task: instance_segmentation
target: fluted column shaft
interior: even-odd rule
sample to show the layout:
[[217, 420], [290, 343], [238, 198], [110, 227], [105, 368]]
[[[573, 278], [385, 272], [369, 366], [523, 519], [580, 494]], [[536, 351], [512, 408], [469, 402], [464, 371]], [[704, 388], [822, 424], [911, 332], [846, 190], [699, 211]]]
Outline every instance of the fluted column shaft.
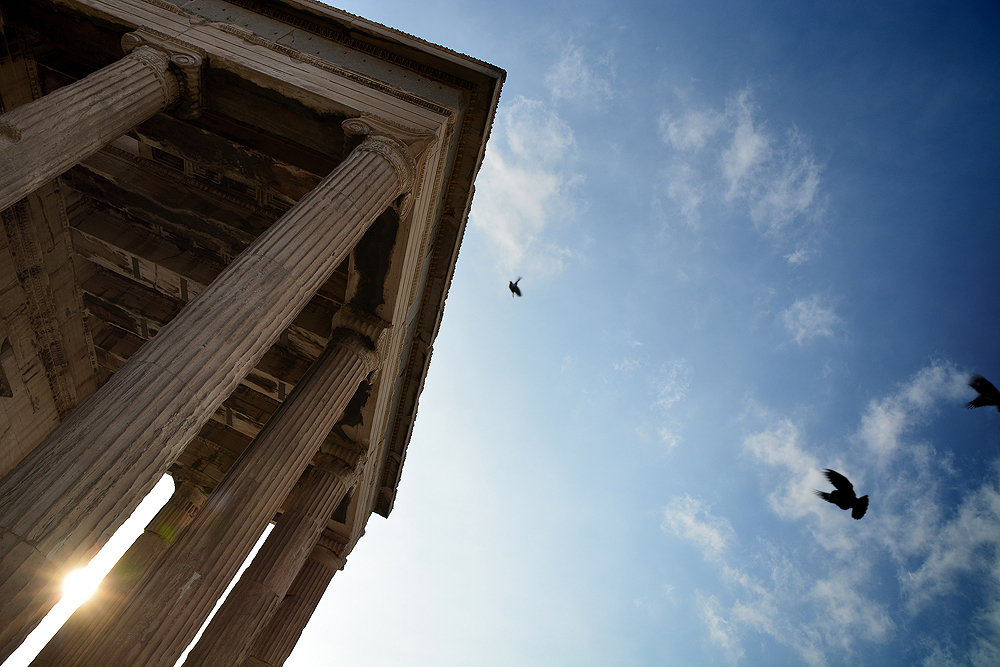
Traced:
[[305, 561], [280, 604], [263, 631], [259, 634], [247, 660], [243, 663], [243, 667], [281, 667], [290, 654], [337, 570], [343, 568], [345, 560], [335, 552], [335, 546], [322, 537]]
[[212, 493], [204, 509], [107, 626], [107, 631], [94, 643], [84, 659], [70, 664], [88, 667], [172, 666], [191, 640], [323, 442], [366, 375], [376, 367], [377, 359], [362, 335], [346, 329], [337, 329], [333, 340]]
[[208, 495], [198, 484], [191, 480], [175, 477], [175, 490], [169, 499], [107, 575], [94, 595], [78, 608], [33, 660], [30, 667], [48, 667], [69, 661], [82, 655], [93, 638], [103, 633], [103, 625], [99, 621], [107, 616], [101, 610], [114, 606], [120, 606], [139, 582], [144, 573], [152, 566], [190, 523], [205, 503]]
[[39, 99], [16, 108], [0, 116], [0, 210], [6, 208], [170, 105], [178, 99], [179, 87], [174, 75], [168, 71], [169, 57], [167, 53], [148, 46], [142, 46], [118, 61], [74, 83], [60, 88]]
[[[414, 148], [385, 135], [370, 135], [335, 170], [267, 230], [151, 340], [130, 357], [101, 390], [89, 397], [0, 482], [0, 661], [6, 658], [58, 599], [58, 579], [93, 556], [134, 509], [218, 407], [248, 373], [352, 249], [376, 217], [411, 186], [415, 171]], [[364, 124], [351, 118], [343, 124], [350, 128]]]
[[316, 544], [329, 519], [349, 489], [349, 478], [342, 473], [323, 467], [316, 467], [309, 473], [293, 504], [281, 517], [250, 565], [219, 609], [184, 663], [184, 667], [240, 667], [255, 641], [284, 597], [295, 576]]

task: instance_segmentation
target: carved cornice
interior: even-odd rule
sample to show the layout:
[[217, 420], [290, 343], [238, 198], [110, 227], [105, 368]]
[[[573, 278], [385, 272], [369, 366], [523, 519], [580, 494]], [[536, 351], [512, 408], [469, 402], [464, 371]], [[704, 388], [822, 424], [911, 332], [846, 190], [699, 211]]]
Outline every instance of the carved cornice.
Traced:
[[[179, 88], [180, 98], [175, 114], [182, 119], [193, 119], [200, 116], [202, 104], [201, 71], [207, 54], [203, 49], [166, 34], [144, 27], [122, 36], [122, 47], [125, 52], [144, 60], [149, 60], [152, 52], [160, 52], [166, 54], [169, 63], [175, 73], [176, 84]], [[150, 51], [144, 55], [137, 55], [144, 51], [143, 46]]]
[[[229, 3], [255, 13], [296, 27], [357, 51], [365, 53], [383, 61], [389, 62], [432, 79], [447, 83], [452, 86], [472, 91], [477, 87], [475, 83], [428, 65], [413, 60], [397, 53], [357, 39], [351, 36], [349, 29], [335, 30], [321, 24], [265, 4], [256, 0], [225, 0]], [[153, 4], [157, 4], [163, 0], [144, 0]]]
[[[209, 21], [195, 13], [187, 11], [166, 0], [140, 0], [146, 3], [186, 18], [193, 25], [205, 25], [239, 37], [245, 41], [260, 46], [334, 74], [385, 94], [429, 110], [440, 115], [454, 116], [454, 110], [367, 76], [342, 67], [324, 59], [263, 37], [244, 27], [222, 22]], [[476, 91], [479, 86], [464, 79], [420, 63], [395, 53], [355, 39], [345, 34], [257, 2], [242, 0], [227, 0], [230, 4], [302, 29], [353, 49], [459, 88]]]
[[[420, 226], [422, 230], [419, 245], [426, 255], [429, 237], [438, 226], [433, 223], [438, 210], [432, 207], [428, 212], [428, 219]], [[437, 168], [430, 186], [435, 189], [440, 189], [445, 181], [444, 171], [447, 161], [442, 159], [437, 161]], [[455, 119], [451, 118], [447, 124], [441, 145], [447, 146], [450, 142], [455, 129]], [[420, 280], [416, 278], [412, 281], [408, 298], [408, 303], [412, 303], [416, 299], [417, 291], [420, 286]], [[418, 194], [423, 184], [424, 179], [422, 174], [417, 187]], [[459, 145], [464, 145], [466, 139], [462, 138]]]
[[166, 0], [143, 0], [144, 2], [179, 15], [187, 17], [188, 13], [181, 9], [177, 5]]
[[431, 111], [440, 115], [449, 116], [454, 114], [454, 110], [367, 76], [340, 66], [319, 57], [259, 36], [251, 30], [243, 27], [221, 22], [210, 22], [206, 24], [219, 30], [239, 37], [245, 41], [268, 49], [366, 87]]

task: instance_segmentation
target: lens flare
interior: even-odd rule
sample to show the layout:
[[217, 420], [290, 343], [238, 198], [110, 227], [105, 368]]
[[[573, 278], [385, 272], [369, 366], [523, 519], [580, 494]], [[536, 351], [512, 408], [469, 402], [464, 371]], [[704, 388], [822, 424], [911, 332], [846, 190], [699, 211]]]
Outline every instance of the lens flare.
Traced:
[[93, 595], [97, 588], [100, 582], [100, 578], [96, 577], [88, 568], [82, 568], [73, 571], [66, 575], [63, 581], [63, 599], [67, 601], [71, 601], [75, 606], [81, 604]]

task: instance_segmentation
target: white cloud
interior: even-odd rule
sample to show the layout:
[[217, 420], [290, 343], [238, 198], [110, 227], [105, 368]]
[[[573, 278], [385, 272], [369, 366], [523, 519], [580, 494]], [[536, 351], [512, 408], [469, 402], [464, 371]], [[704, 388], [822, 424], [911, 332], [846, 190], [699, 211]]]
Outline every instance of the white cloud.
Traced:
[[477, 189], [470, 217], [472, 224], [486, 233], [499, 264], [505, 272], [522, 271], [537, 278], [559, 274], [573, 252], [556, 244], [548, 238], [547, 231], [550, 225], [570, 215], [575, 207], [570, 191], [583, 180], [567, 168], [576, 148], [573, 131], [557, 113], [539, 101], [518, 97], [498, 114], [497, 125], [477, 180]]
[[613, 365], [614, 370], [627, 375], [631, 375], [640, 368], [644, 366], [644, 362], [638, 358], [627, 358], [614, 364]]
[[960, 505], [956, 516], [947, 521], [942, 521], [934, 527], [934, 536], [928, 535], [928, 540], [912, 546], [908, 555], [917, 555], [923, 559], [920, 566], [906, 573], [901, 583], [909, 598], [908, 603], [910, 610], [914, 612], [931, 603], [936, 597], [953, 592], [958, 575], [991, 570], [997, 564], [997, 549], [1000, 545], [1000, 488], [984, 486], [971, 493]]
[[724, 652], [729, 662], [734, 663], [742, 657], [744, 653], [736, 631], [727, 620], [718, 613], [720, 604], [713, 596], [706, 597], [699, 592], [697, 596], [697, 609], [699, 615], [705, 623], [709, 632], [709, 637], [712, 643], [720, 647]]
[[977, 667], [983, 667], [1000, 664], [1000, 589], [1000, 558], [996, 558], [993, 563], [990, 576], [986, 578], [987, 584], [991, 589], [991, 601], [971, 622], [976, 631], [976, 642], [969, 654], [969, 661]]
[[815, 581], [789, 559], [771, 557], [755, 576], [742, 575], [740, 597], [732, 606], [729, 619], [742, 630], [753, 630], [773, 637], [781, 643], [793, 648], [808, 665], [821, 665], [829, 662], [828, 653], [837, 650], [849, 652], [858, 639], [881, 641], [887, 638], [895, 627], [885, 608], [855, 591], [858, 576], [849, 568], [836, 569], [823, 578]]
[[554, 100], [579, 100], [588, 102], [595, 106], [600, 106], [610, 100], [613, 96], [612, 82], [614, 78], [614, 73], [610, 65], [610, 58], [594, 61], [589, 58], [583, 49], [569, 42], [564, 49], [559, 59], [546, 73], [544, 79]]
[[700, 220], [700, 211], [702, 203], [708, 195], [706, 185], [697, 171], [687, 164], [675, 164], [668, 167], [667, 195], [678, 207], [685, 221], [694, 226]]
[[664, 531], [669, 530], [679, 537], [692, 543], [700, 549], [706, 560], [717, 561], [721, 559], [729, 544], [734, 538], [734, 533], [728, 520], [714, 516], [709, 512], [710, 508], [689, 495], [674, 497], [664, 509], [664, 521], [660, 526]]
[[799, 133], [793, 130], [788, 133], [788, 140], [766, 176], [755, 183], [755, 190], [749, 198], [751, 217], [757, 227], [773, 234], [779, 233], [781, 229], [798, 217], [807, 216], [817, 207], [820, 178], [820, 169]]
[[576, 144], [573, 132], [567, 123], [560, 118], [557, 112], [548, 108], [544, 103], [519, 96], [506, 110], [503, 116], [504, 136], [515, 157], [545, 165], [552, 165], [564, 161]]
[[660, 115], [658, 122], [661, 139], [673, 147], [684, 150], [691, 150], [703, 148], [710, 139], [723, 128], [726, 123], [726, 116], [713, 110], [692, 110], [680, 118], [676, 118], [665, 112]]
[[756, 229], [781, 244], [794, 245], [794, 250], [785, 256], [790, 265], [800, 265], [815, 253], [814, 229], [824, 210], [824, 198], [821, 193], [821, 167], [809, 147], [807, 138], [794, 127], [775, 134], [759, 119], [761, 110], [754, 104], [751, 90], [746, 88], [727, 99], [724, 110], [687, 108], [678, 113], [664, 112], [658, 117], [658, 129], [661, 140], [674, 150], [663, 169], [663, 189], [683, 219], [693, 225], [702, 218], [704, 209], [731, 207], [748, 215]]
[[661, 442], [665, 445], [667, 453], [671, 452], [684, 441], [678, 431], [680, 427], [680, 422], [677, 417], [670, 414], [672, 406], [686, 398], [690, 383], [690, 377], [692, 369], [685, 359], [679, 359], [662, 366], [652, 381], [653, 394], [655, 399], [651, 407], [658, 412], [657, 418], [664, 419], [667, 423], [660, 426], [657, 430]]
[[832, 307], [821, 303], [822, 299], [821, 295], [815, 294], [811, 296], [799, 299], [780, 314], [780, 319], [799, 345], [818, 337], [834, 337], [834, 329], [843, 322], [834, 312]]
[[967, 387], [968, 375], [960, 371], [952, 364], [937, 361], [915, 374], [907, 383], [900, 386], [896, 392], [884, 398], [871, 400], [861, 420], [861, 425], [856, 435], [875, 456], [877, 462], [883, 465], [890, 460], [901, 446], [903, 434], [924, 422], [941, 399], [959, 402], [968, 391]]
[[683, 440], [683, 438], [665, 427], [660, 427], [658, 430], [659, 437], [666, 447], [668, 453], [674, 450]]
[[759, 187], [754, 175], [758, 173], [771, 155], [771, 138], [756, 127], [754, 119], [755, 108], [751, 105], [749, 90], [744, 90], [728, 101], [726, 115], [731, 124], [730, 132], [731, 136], [729, 145], [722, 150], [720, 158], [723, 172], [727, 186], [726, 199], [731, 200], [737, 197], [748, 197], [751, 191]]
[[671, 364], [662, 366], [657, 377], [653, 380], [655, 400], [654, 405], [667, 412], [673, 405], [686, 397], [690, 384], [691, 366], [683, 359], [673, 361]]
[[799, 246], [792, 252], [785, 256], [785, 258], [791, 266], [797, 266], [804, 263], [810, 259], [813, 252], [809, 247]]
[[783, 469], [783, 482], [769, 494], [769, 501], [773, 510], [780, 516], [788, 518], [801, 518], [816, 510], [815, 496], [812, 491], [825, 481], [820, 471], [825, 466], [821, 466], [815, 457], [803, 451], [799, 445], [799, 430], [789, 419], [783, 419], [764, 431], [747, 437], [744, 442], [745, 448], [759, 460], [770, 466]]
[[852, 636], [874, 641], [884, 640], [893, 628], [894, 624], [888, 615], [885, 607], [870, 600], [856, 590], [856, 582], [849, 570], [834, 572], [830, 577], [817, 581], [812, 591], [832, 622], [832, 626], [840, 629], [843, 634], [840, 643], [848, 646]]

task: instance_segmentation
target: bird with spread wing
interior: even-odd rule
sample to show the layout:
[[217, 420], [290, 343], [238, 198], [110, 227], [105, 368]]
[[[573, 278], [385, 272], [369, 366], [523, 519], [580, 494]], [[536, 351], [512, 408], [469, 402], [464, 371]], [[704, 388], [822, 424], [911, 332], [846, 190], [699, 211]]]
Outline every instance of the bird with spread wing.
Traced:
[[522, 294], [520, 288], [518, 287], [518, 283], [521, 279], [521, 277], [517, 277], [519, 278], [515, 281], [509, 281], [509, 288], [512, 294], [512, 298], [515, 295], [521, 298]]
[[843, 475], [831, 469], [825, 469], [824, 474], [835, 489], [832, 493], [813, 490], [816, 495], [844, 510], [852, 510], [851, 516], [856, 520], [861, 519], [867, 511], [869, 500], [867, 495], [857, 498], [852, 483]]
[[987, 406], [995, 406], [1000, 412], [1000, 393], [994, 385], [983, 377], [979, 375], [974, 375], [969, 382], [969, 386], [978, 392], [979, 396], [967, 403], [967, 408], [972, 409]]

